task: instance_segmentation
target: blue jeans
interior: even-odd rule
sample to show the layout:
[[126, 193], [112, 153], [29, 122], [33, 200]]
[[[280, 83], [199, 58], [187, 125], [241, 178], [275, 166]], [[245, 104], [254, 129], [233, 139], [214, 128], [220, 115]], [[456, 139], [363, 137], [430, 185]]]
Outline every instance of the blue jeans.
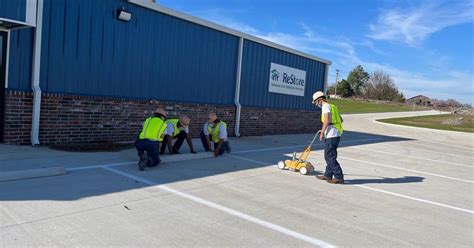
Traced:
[[154, 166], [160, 163], [161, 161], [159, 157], [159, 153], [158, 151], [160, 142], [158, 141], [153, 141], [146, 139], [137, 139], [135, 142], [135, 146], [137, 150], [139, 158], [146, 150], [148, 157], [152, 159], [151, 164], [150, 166]]
[[327, 164], [326, 169], [324, 174], [327, 178], [332, 179], [333, 177], [337, 179], [344, 179], [343, 172], [341, 167], [337, 160], [337, 149], [340, 141], [340, 137], [334, 137], [336, 138], [331, 138], [325, 139], [325, 145], [324, 149], [325, 155], [325, 159]]

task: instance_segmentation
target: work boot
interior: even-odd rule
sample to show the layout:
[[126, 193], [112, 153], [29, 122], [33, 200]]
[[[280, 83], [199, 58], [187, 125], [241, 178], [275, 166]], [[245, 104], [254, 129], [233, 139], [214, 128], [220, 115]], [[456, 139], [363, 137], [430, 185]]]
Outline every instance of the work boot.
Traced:
[[146, 152], [144, 152], [140, 155], [140, 159], [138, 165], [140, 171], [143, 171], [148, 164], [149, 162], [148, 156]]
[[331, 180], [331, 179], [323, 175], [317, 175], [316, 178], [320, 180], [324, 180], [328, 181]]
[[326, 181], [329, 183], [334, 184], [344, 184], [344, 179], [337, 179], [335, 178], [331, 180]]
[[225, 141], [226, 145], [226, 151], [227, 153], [231, 153], [231, 149], [230, 142], [229, 141]]

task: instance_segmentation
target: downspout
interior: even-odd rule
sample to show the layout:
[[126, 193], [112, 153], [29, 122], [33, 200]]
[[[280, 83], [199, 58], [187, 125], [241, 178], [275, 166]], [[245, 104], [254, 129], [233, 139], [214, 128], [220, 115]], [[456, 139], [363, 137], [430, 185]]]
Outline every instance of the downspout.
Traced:
[[33, 68], [32, 79], [33, 101], [32, 119], [31, 136], [31, 145], [40, 145], [39, 136], [40, 115], [41, 107], [41, 100], [40, 77], [41, 53], [42, 27], [43, 9], [43, 0], [38, 0], [37, 3], [36, 28], [35, 29], [35, 39], [33, 55]]
[[324, 90], [323, 90], [326, 95], [327, 95], [328, 84], [328, 80], [329, 68], [330, 64], [326, 64], [325, 67], [325, 71], [324, 86]]
[[240, 93], [241, 73], [242, 62], [243, 44], [243, 37], [239, 37], [239, 42], [238, 56], [237, 65], [236, 80], [235, 97], [234, 101], [236, 108], [235, 124], [235, 128], [234, 132], [236, 137], [240, 137], [240, 120], [241, 114]]

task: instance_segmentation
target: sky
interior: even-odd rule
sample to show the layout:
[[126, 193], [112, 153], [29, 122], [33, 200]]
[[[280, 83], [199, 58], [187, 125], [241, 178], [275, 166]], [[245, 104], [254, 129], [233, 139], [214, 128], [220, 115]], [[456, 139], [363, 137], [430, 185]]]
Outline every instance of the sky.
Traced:
[[384, 0], [217, 0], [156, 0], [160, 5], [225, 26], [332, 61], [329, 76], [329, 84], [335, 83], [336, 69], [340, 70], [340, 79], [344, 79], [353, 68], [360, 64], [369, 73], [381, 70], [389, 74], [406, 98], [421, 94], [431, 98], [444, 99], [452, 98], [463, 103], [474, 104], [474, 0], [428, 1]]

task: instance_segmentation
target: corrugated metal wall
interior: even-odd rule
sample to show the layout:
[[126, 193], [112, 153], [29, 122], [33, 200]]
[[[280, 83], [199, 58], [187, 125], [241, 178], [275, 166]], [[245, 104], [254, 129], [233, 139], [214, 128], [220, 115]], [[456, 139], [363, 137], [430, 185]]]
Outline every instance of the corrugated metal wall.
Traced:
[[[241, 86], [241, 104], [245, 106], [259, 107], [278, 108], [301, 109], [312, 110], [316, 109], [311, 105], [311, 99], [313, 92], [324, 89], [325, 68], [325, 64], [273, 48], [251, 41], [245, 40], [243, 52]], [[269, 92], [269, 84], [270, 66], [271, 62], [306, 71], [305, 97], [279, 94]]]
[[26, 29], [12, 30], [10, 33], [10, 50], [8, 76], [8, 88], [16, 90], [31, 90], [32, 64], [33, 49], [34, 37], [34, 28], [24, 28]]
[[0, 0], [0, 17], [18, 21], [25, 22], [26, 16], [26, 0]]
[[[44, 9], [41, 72], [41, 87], [44, 92], [53, 92], [105, 96], [113, 96], [139, 98], [153, 98], [184, 102], [232, 104], [234, 96], [234, 87], [238, 46], [238, 38], [234, 36], [191, 23], [119, 0], [73, 0], [63, 1], [45, 0]], [[127, 23], [116, 19], [116, 10], [123, 7], [132, 14], [132, 20]]]

